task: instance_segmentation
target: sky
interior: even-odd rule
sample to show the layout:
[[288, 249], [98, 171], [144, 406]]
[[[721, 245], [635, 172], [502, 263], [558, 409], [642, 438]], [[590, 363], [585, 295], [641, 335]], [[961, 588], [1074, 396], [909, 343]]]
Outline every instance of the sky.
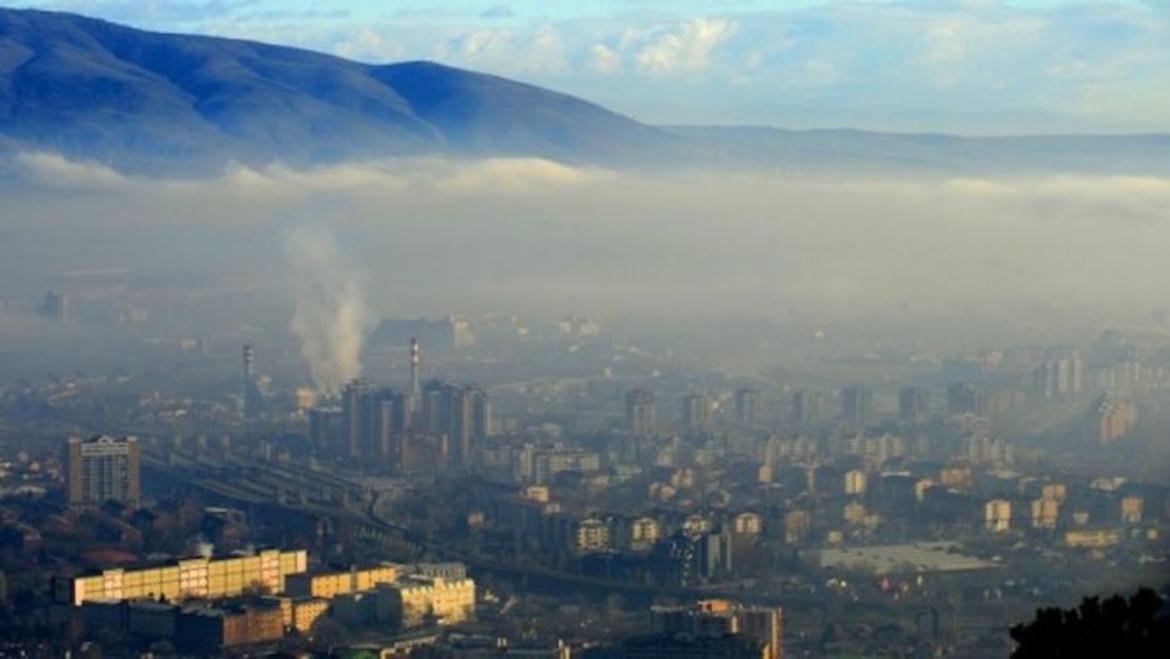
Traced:
[[238, 37], [300, 46], [369, 62], [427, 59], [502, 75], [576, 94], [649, 123], [752, 124], [804, 128], [851, 127], [881, 130], [938, 131], [969, 134], [1170, 132], [1170, 0], [1075, 2], [984, 0], [819, 1], [815, 0], [314, 0], [0, 0], [0, 6], [45, 8], [78, 12], [149, 29]]

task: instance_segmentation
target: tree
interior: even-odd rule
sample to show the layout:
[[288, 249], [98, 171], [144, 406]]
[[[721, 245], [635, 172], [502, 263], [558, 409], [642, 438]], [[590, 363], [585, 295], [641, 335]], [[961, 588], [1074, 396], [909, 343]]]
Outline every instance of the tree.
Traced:
[[1097, 597], [1086, 597], [1077, 609], [1050, 608], [1038, 610], [1034, 621], [1012, 627], [1010, 634], [1018, 646], [1011, 656], [1015, 659], [1116, 656], [1138, 659], [1170, 656], [1170, 618], [1161, 612], [1164, 602], [1153, 590], [1143, 588], [1127, 600], [1119, 594], [1102, 601]]

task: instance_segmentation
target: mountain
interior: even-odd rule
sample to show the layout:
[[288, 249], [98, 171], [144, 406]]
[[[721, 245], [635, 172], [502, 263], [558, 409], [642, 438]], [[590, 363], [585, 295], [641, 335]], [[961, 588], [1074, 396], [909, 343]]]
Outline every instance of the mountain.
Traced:
[[402, 155], [538, 156], [572, 163], [760, 167], [819, 172], [864, 171], [958, 172], [1079, 171], [1133, 173], [1170, 173], [1170, 135], [1054, 136], [983, 138], [928, 134], [893, 134], [846, 130], [794, 131], [763, 127], [652, 127], [575, 97], [502, 78], [425, 62], [369, 65], [311, 51], [238, 40], [147, 32], [73, 14], [0, 9], [0, 156], [24, 150], [49, 150], [135, 172], [218, 171], [226, 162], [303, 164]]
[[685, 147], [685, 140], [573, 97], [501, 78], [423, 62], [373, 66], [310, 51], [237, 40], [147, 32], [71, 14], [24, 10], [0, 10], [0, 134], [20, 144], [103, 161], [128, 169], [150, 169], [170, 163], [214, 165], [228, 160], [314, 162], [360, 157], [438, 153], [540, 156], [568, 161], [629, 162]]
[[1129, 135], [1047, 135], [992, 137], [972, 137], [927, 133], [886, 133], [844, 129], [799, 131], [768, 127], [734, 126], [673, 126], [665, 128], [709, 153], [713, 159], [740, 165], [768, 166], [799, 170], [938, 172], [944, 173], [1053, 171], [1109, 173], [1170, 173], [1170, 134]]

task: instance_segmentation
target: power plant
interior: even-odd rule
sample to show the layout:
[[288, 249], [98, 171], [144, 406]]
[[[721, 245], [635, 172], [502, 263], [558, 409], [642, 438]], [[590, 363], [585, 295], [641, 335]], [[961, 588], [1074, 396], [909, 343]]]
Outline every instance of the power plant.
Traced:
[[409, 391], [404, 392], [388, 387], [375, 388], [355, 378], [343, 387], [339, 408], [315, 408], [309, 411], [310, 439], [315, 446], [345, 460], [382, 467], [396, 472], [447, 469], [471, 471], [478, 467], [483, 441], [491, 434], [492, 418], [490, 401], [486, 392], [477, 387], [447, 383], [437, 380], [421, 385], [421, 346], [417, 339], [410, 340], [410, 372]]

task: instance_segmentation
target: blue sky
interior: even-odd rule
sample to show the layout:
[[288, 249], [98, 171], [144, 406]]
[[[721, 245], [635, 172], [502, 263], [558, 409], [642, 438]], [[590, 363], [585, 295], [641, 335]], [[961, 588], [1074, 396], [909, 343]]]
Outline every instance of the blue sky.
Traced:
[[1074, 2], [987, 0], [589, 0], [361, 0], [346, 2], [338, 0], [0, 0], [2, 6], [64, 9], [152, 29], [241, 37], [301, 46], [370, 62], [429, 59], [512, 77], [577, 94], [643, 120], [658, 123], [765, 124], [800, 128], [845, 126], [885, 130], [940, 131], [976, 134], [1170, 131], [1170, 0]]

